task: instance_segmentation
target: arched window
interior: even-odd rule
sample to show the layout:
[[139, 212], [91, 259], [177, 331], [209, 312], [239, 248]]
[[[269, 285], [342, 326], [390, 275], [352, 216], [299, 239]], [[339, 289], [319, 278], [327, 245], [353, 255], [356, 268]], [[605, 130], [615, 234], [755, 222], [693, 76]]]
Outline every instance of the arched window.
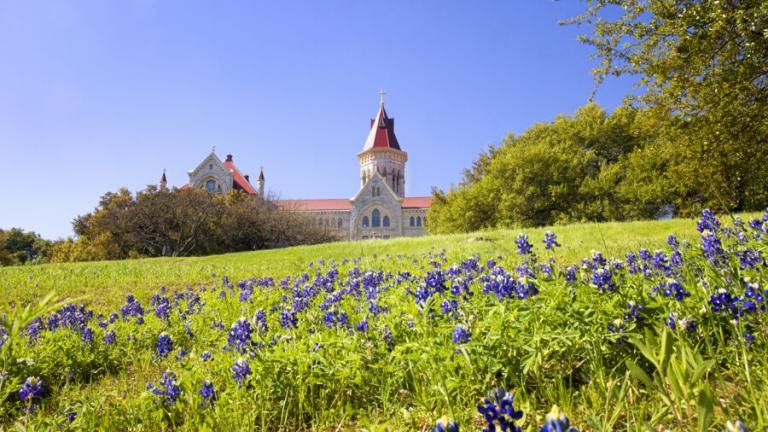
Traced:
[[383, 219], [383, 227], [389, 227], [390, 225], [390, 221], [388, 216], [384, 216]]
[[418, 227], [421, 227], [422, 225], [422, 221], [420, 216], [417, 216], [416, 223]]
[[343, 223], [342, 218], [338, 218], [337, 224], [337, 228], [341, 229], [343, 227]]
[[369, 225], [369, 220], [367, 216], [364, 216], [362, 220], [362, 226], [367, 228]]
[[212, 179], [211, 179], [206, 182], [206, 188], [209, 193], [214, 193], [216, 190], [216, 181]]
[[415, 219], [412, 215], [409, 220], [409, 226], [414, 227], [415, 225]]
[[371, 216], [372, 223], [372, 227], [380, 227], [381, 217], [380, 212], [378, 209], [374, 209], [372, 213], [372, 218]]
[[427, 224], [427, 218], [425, 215], [423, 218], [423, 225], [426, 226]]

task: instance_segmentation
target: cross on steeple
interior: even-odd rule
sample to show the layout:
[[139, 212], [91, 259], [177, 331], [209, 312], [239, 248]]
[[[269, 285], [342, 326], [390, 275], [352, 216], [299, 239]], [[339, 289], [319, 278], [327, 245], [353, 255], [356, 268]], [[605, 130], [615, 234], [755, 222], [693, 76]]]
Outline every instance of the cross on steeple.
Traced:
[[380, 104], [384, 105], [384, 97], [386, 93], [382, 90], [381, 90], [377, 93], [380, 97]]

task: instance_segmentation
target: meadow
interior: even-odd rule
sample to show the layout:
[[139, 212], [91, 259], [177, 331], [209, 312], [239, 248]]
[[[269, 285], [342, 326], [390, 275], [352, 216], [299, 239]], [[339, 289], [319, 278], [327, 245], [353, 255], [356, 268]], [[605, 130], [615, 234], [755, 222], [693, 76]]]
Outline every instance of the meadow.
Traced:
[[762, 430], [768, 427], [768, 404], [765, 306], [767, 215], [747, 214], [719, 219], [708, 213], [698, 220], [587, 224], [379, 241], [348, 242], [195, 258], [167, 258], [0, 268], [1, 323], [0, 428], [36, 430], [484, 430], [725, 430]]

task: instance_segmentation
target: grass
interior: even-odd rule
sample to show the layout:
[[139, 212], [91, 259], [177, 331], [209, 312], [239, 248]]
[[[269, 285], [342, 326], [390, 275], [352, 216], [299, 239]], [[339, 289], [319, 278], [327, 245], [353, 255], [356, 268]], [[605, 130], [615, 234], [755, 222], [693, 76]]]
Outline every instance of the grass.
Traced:
[[[162, 286], [180, 288], [208, 283], [218, 276], [226, 275], [235, 280], [264, 275], [282, 277], [303, 271], [308, 263], [321, 258], [325, 260], [361, 257], [367, 262], [375, 261], [374, 256], [403, 255], [419, 257], [429, 252], [445, 250], [450, 263], [479, 252], [482, 256], [514, 255], [514, 240], [518, 232], [525, 232], [533, 239], [541, 239], [547, 229], [556, 232], [563, 246], [557, 256], [558, 261], [570, 263], [589, 255], [591, 250], [599, 250], [609, 256], [622, 256], [628, 251], [644, 247], [652, 249], [664, 247], [668, 234], [676, 234], [680, 239], [695, 240], [695, 219], [674, 219], [664, 221], [649, 221], [598, 223], [590, 223], [519, 230], [499, 230], [463, 234], [334, 243], [200, 257], [138, 259], [118, 261], [37, 265], [0, 268], [0, 303], [36, 301], [53, 291], [64, 297], [89, 296], [89, 302], [98, 307], [114, 307], [122, 303], [126, 293], [131, 292], [142, 298]], [[757, 214], [743, 214], [743, 219]]]
[[[526, 267], [536, 276], [526, 280], [515, 273], [524, 258], [516, 254], [516, 229], [456, 235], [329, 244], [204, 257], [149, 259], [0, 268], [0, 322], [8, 333], [0, 339], [0, 427], [33, 430], [253, 430], [370, 431], [429, 430], [441, 416], [459, 421], [462, 431], [480, 430], [485, 424], [476, 408], [488, 391], [501, 386], [514, 393], [515, 407], [526, 413], [519, 423], [526, 432], [539, 430], [549, 409], [558, 405], [580, 430], [723, 430], [727, 421], [742, 419], [754, 430], [768, 428], [768, 325], [760, 307], [734, 320], [733, 309], [715, 310], [710, 297], [726, 287], [740, 307], [763, 292], [768, 299], [768, 266], [743, 267], [739, 253], [768, 254], [767, 234], [748, 230], [746, 243], [722, 231], [723, 261], [714, 263], [702, 255], [695, 220], [581, 224], [526, 230], [542, 263], [551, 257], [561, 265], [579, 263], [595, 249], [619, 259], [640, 248], [663, 249], [672, 263], [667, 237], [672, 233], [691, 246], [682, 246], [682, 264], [652, 266], [648, 259], [642, 272], [629, 271], [629, 266], [595, 259], [574, 271], [575, 281], [567, 282], [568, 270], [558, 265], [550, 277], [538, 266]], [[48, 316], [61, 305], [26, 312], [18, 303], [35, 304], [52, 291], [70, 299], [84, 294], [88, 308], [102, 315], [78, 324], [49, 325], [33, 340], [28, 334], [36, 316]], [[149, 381], [157, 384], [166, 370], [173, 370], [183, 391], [176, 402], [165, 403], [146, 388]], [[29, 415], [17, 392], [27, 377], [40, 377], [49, 390]], [[134, 318], [107, 322], [110, 312], [119, 312], [131, 292], [145, 308], [141, 325]], [[253, 329], [242, 352], [233, 344], [231, 328], [244, 317]], [[239, 357], [248, 359], [252, 372], [241, 385], [233, 379], [232, 366]], [[215, 404], [201, 407], [200, 385], [210, 379], [219, 394]], [[540, 243], [546, 229], [555, 231], [562, 246], [551, 256]], [[164, 332], [171, 336], [174, 349], [166, 358], [158, 353], [158, 339]], [[168, 296], [170, 313], [162, 318], [149, 298]], [[685, 292], [679, 299], [664, 292], [672, 277], [680, 280]], [[613, 287], [599, 289], [594, 277], [610, 271]], [[465, 282], [474, 295], [457, 294], [450, 289]], [[427, 289], [429, 280], [445, 277], [444, 288]], [[420, 303], [413, 292], [426, 290], [429, 295]], [[458, 327], [471, 335], [456, 343]], [[480, 254], [479, 265], [470, 265], [466, 257]], [[495, 258], [502, 267], [483, 266], [487, 259]], [[103, 341], [108, 332], [116, 332], [114, 344]], [[77, 414], [71, 426], [64, 418], [69, 411]], [[93, 331], [93, 341], [85, 341], [85, 327]], [[455, 300], [453, 312], [444, 313], [447, 304]], [[283, 289], [279, 281], [285, 276], [292, 277]], [[211, 361], [202, 361], [205, 351], [212, 353]], [[460, 271], [447, 269], [464, 261]], [[674, 316], [676, 329], [667, 324]], [[264, 312], [264, 327], [257, 317]]]

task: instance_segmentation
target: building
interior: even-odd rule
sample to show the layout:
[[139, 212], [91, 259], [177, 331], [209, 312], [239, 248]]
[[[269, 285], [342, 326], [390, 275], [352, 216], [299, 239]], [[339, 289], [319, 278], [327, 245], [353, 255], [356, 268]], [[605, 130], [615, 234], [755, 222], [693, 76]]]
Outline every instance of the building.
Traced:
[[[409, 156], [400, 146], [394, 131], [394, 119], [387, 116], [382, 97], [376, 117], [370, 121], [370, 129], [362, 150], [357, 156], [360, 167], [360, 189], [353, 198], [285, 200], [275, 200], [275, 204], [284, 210], [306, 214], [310, 222], [333, 232], [339, 239], [350, 240], [379, 238], [384, 239], [403, 236], [421, 236], [426, 234], [426, 215], [431, 203], [431, 197], [405, 197], [406, 164]], [[237, 189], [252, 195], [264, 197], [264, 175], [262, 169], [257, 181], [258, 190], [252, 187], [248, 175], [242, 175], [234, 164], [232, 155], [228, 155], [223, 163], [213, 150], [194, 170], [189, 171], [189, 184], [185, 186], [205, 189], [212, 193], [225, 193], [231, 189]]]

